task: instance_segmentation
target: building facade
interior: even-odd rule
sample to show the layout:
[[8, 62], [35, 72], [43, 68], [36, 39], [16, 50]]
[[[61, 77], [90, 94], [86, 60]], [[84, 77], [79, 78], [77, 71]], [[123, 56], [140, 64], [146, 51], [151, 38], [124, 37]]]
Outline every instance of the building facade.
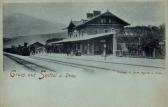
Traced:
[[67, 28], [66, 28], [68, 32], [68, 38], [60, 41], [54, 42], [52, 42], [52, 46], [53, 45], [63, 44], [62, 51], [63, 52], [71, 51], [72, 52], [80, 52], [81, 54], [98, 55], [102, 54], [103, 55], [111, 54], [115, 55], [117, 51], [117, 36], [122, 34], [124, 27], [129, 25], [130, 24], [116, 16], [109, 11], [108, 10], [102, 14], [101, 11], [95, 11], [94, 9], [93, 13], [87, 13], [86, 15], [86, 19], [82, 19], [79, 21], [70, 21], [70, 22]]

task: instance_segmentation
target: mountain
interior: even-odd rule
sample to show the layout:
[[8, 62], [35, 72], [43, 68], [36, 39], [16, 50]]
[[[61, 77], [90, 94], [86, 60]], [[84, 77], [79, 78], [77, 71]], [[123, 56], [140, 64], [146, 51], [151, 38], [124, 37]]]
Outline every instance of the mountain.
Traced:
[[3, 27], [4, 37], [11, 37], [22, 36], [33, 35], [42, 34], [53, 33], [61, 31], [62, 28], [66, 28], [64, 27], [66, 26], [60, 23], [56, 23], [58, 22], [52, 23], [52, 22], [41, 19], [31, 16], [28, 15], [15, 13], [16, 14], [12, 14], [8, 16], [5, 16], [3, 22]]
[[39, 43], [45, 44], [47, 40], [55, 38], [58, 39], [67, 38], [67, 32], [60, 32], [58, 33], [43, 34], [32, 35], [26, 36], [19, 36], [11, 38], [8, 38], [4, 37], [3, 40], [3, 46], [4, 48], [11, 47], [13, 45], [17, 46], [20, 45], [18, 44], [23, 45], [25, 41], [26, 43], [27, 41], [28, 45], [32, 44], [36, 42], [41, 42]]

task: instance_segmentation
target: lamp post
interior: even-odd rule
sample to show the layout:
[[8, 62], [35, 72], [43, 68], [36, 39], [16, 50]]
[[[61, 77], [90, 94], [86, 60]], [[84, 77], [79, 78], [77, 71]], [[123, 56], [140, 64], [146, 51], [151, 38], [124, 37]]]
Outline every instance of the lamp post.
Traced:
[[140, 48], [141, 43], [141, 39], [139, 35], [138, 42], [138, 55], [140, 55], [140, 50], [141, 46]]
[[103, 48], [103, 56], [106, 57], [106, 47], [107, 47], [105, 42], [104, 41]]
[[103, 52], [104, 60], [106, 60], [106, 46], [107, 48], [105, 41], [103, 46], [104, 48]]

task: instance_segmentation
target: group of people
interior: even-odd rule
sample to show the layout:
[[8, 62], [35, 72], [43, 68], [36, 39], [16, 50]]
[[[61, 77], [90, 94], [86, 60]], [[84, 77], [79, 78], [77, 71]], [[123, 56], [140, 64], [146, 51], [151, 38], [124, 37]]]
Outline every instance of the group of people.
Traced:
[[66, 52], [67, 56], [75, 56], [73, 55], [77, 56], [81, 56], [81, 52], [78, 50], [72, 50], [68, 48]]

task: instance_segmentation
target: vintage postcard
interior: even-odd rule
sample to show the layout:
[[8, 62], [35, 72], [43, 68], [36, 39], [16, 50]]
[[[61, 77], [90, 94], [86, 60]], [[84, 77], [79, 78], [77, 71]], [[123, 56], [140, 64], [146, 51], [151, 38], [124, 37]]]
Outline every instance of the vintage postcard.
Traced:
[[167, 6], [165, 1], [111, 1], [103, 2], [89, 1], [81, 2], [74, 1], [68, 2], [14, 2], [10, 3], [8, 0], [3, 3], [2, 12], [2, 61], [3, 67], [0, 80], [2, 84], [0, 87], [0, 107], [167, 107], [168, 105], [167, 85], [166, 54], [166, 32], [167, 27], [166, 18]]

